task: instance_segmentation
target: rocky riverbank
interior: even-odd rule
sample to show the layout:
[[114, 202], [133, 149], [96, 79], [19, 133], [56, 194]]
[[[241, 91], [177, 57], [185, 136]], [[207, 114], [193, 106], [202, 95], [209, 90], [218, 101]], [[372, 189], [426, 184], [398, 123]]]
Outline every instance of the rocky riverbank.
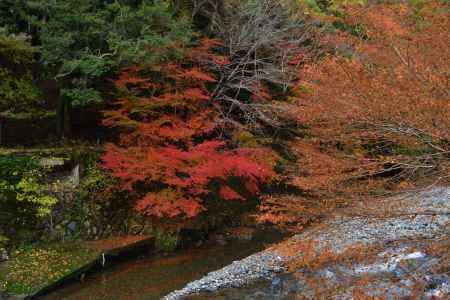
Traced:
[[[415, 194], [407, 194], [362, 205], [354, 210], [351, 216], [343, 211], [335, 217], [304, 232], [272, 248], [236, 262], [187, 285], [182, 289], [165, 296], [165, 300], [180, 299], [188, 295], [208, 292], [208, 299], [214, 299], [216, 294], [212, 293], [224, 288], [233, 288], [242, 287], [261, 279], [273, 282], [251, 289], [244, 289], [242, 293], [231, 291], [220, 292], [221, 296], [228, 295], [230, 299], [242, 299], [258, 295], [259, 299], [268, 299], [272, 297], [275, 290], [282, 298], [291, 295], [313, 298], [322, 295], [338, 299], [351, 299], [356, 292], [365, 295], [386, 295], [390, 298], [418, 295], [424, 299], [450, 296], [450, 262], [448, 253], [450, 228], [450, 188], [436, 188]], [[313, 251], [308, 245], [314, 245]], [[350, 258], [345, 261], [345, 254]]]
[[272, 251], [263, 251], [233, 263], [219, 270], [210, 273], [202, 279], [189, 283], [186, 287], [181, 290], [176, 291], [164, 297], [163, 300], [171, 300], [180, 299], [185, 296], [195, 293], [204, 292], [213, 292], [219, 289], [234, 287], [240, 287], [254, 280], [260, 279], [262, 278], [269, 279], [276, 273], [283, 271], [283, 264], [284, 258]]

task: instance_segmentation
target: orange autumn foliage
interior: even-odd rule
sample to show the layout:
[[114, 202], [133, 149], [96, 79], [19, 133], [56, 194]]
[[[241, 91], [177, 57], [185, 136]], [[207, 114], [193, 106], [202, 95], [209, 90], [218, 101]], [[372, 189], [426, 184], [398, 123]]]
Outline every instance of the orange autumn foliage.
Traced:
[[300, 68], [295, 94], [289, 101], [293, 106], [291, 111], [305, 128], [303, 137], [290, 142], [290, 147], [297, 158], [296, 167], [291, 167], [287, 176], [288, 182], [304, 192], [302, 196], [269, 198], [261, 204], [262, 214], [258, 217], [263, 221], [269, 220], [299, 229], [305, 224], [323, 215], [327, 215], [336, 208], [350, 205], [355, 200], [365, 200], [372, 195], [383, 194], [391, 190], [418, 187], [428, 184], [445, 184], [450, 182], [450, 89], [448, 80], [450, 72], [450, 16], [447, 4], [440, 1], [429, 1], [420, 12], [420, 19], [416, 9], [404, 2], [388, 3], [370, 3], [362, 6], [350, 5], [343, 9], [343, 17], [318, 17], [326, 26], [336, 26], [340, 29], [322, 31], [317, 39], [325, 53], [320, 58], [308, 61]]
[[[344, 174], [353, 170], [352, 175], [371, 175], [382, 174], [388, 168], [399, 173], [404, 177], [413, 177], [423, 171], [427, 174], [434, 174], [434, 180], [448, 179], [448, 156], [450, 136], [450, 92], [448, 84], [450, 53], [449, 15], [441, 1], [431, 1], [421, 12], [424, 18], [419, 25], [414, 18], [415, 10], [406, 3], [368, 5], [364, 7], [348, 7], [342, 21], [351, 25], [359, 25], [365, 29], [366, 38], [354, 36], [347, 32], [325, 35], [324, 47], [333, 48], [334, 53], [327, 55], [318, 62], [305, 66], [301, 71], [297, 92], [298, 120], [307, 126], [312, 137], [305, 146], [303, 141], [297, 145], [301, 151], [316, 146], [317, 154], [308, 155], [308, 149], [302, 161], [317, 168], [315, 179], [327, 186], [333, 186], [333, 172], [325, 169], [336, 169], [343, 179], [350, 178]], [[315, 162], [320, 155], [329, 157], [320, 159], [324, 167]], [[298, 185], [308, 187], [301, 178]]]
[[[203, 40], [198, 46], [187, 50], [182, 59], [155, 66], [134, 66], [124, 69], [116, 82], [117, 87], [124, 94], [116, 103], [116, 109], [105, 112], [104, 125], [121, 130], [120, 143], [107, 145], [106, 152], [102, 157], [103, 167], [111, 172], [112, 176], [119, 179], [123, 189], [135, 192], [137, 199], [135, 208], [141, 215], [159, 217], [194, 217], [206, 210], [208, 201], [227, 200], [243, 200], [258, 193], [261, 185], [275, 177], [270, 151], [262, 148], [232, 148], [223, 140], [219, 138], [217, 129], [220, 124], [218, 103], [211, 100], [210, 89], [216, 82], [215, 75], [207, 69], [209, 62], [227, 64], [227, 58], [214, 53], [213, 48], [221, 43], [214, 40]], [[234, 179], [239, 179], [240, 183], [237, 188]]]

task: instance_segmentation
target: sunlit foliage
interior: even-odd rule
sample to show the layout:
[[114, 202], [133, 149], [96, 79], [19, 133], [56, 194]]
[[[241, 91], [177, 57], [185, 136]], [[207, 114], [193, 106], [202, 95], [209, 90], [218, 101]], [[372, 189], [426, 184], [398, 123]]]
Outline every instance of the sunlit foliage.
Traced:
[[325, 51], [321, 58], [308, 63], [299, 70], [299, 77], [293, 101], [298, 122], [305, 126], [305, 136], [291, 143], [292, 150], [297, 156], [297, 167], [290, 171], [289, 182], [304, 192], [303, 197], [277, 198], [269, 197], [261, 206], [260, 220], [297, 226], [321, 216], [327, 215], [337, 207], [349, 206], [354, 199], [367, 199], [368, 194], [385, 194], [390, 190], [422, 187], [429, 184], [444, 184], [449, 182], [450, 176], [449, 152], [450, 148], [450, 110], [448, 82], [450, 51], [448, 5], [441, 1], [430, 1], [423, 5], [400, 1], [401, 2], [341, 6], [343, 15], [318, 17], [321, 21], [323, 30], [321, 36], [322, 47]]

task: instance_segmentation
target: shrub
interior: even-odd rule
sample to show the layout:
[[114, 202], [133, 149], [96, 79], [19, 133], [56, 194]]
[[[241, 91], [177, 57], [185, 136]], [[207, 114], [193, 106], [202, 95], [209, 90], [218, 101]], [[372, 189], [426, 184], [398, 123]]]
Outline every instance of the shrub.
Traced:
[[36, 227], [43, 218], [49, 216], [51, 209], [58, 201], [55, 197], [49, 195], [47, 186], [41, 183], [41, 179], [43, 174], [37, 159], [28, 157], [21, 157], [6, 155], [0, 155], [0, 168], [0, 223], [4, 229], [6, 236], [12, 238], [16, 238], [16, 236], [11, 236], [13, 230], [30, 230]]

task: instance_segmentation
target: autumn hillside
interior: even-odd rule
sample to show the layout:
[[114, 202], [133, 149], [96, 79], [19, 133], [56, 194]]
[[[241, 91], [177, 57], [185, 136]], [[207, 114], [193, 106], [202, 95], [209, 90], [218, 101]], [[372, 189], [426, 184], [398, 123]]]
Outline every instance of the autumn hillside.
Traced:
[[[303, 191], [307, 196], [303, 199], [289, 197], [282, 200], [270, 197], [263, 208], [267, 213], [263, 219], [279, 218], [280, 222], [289, 222], [298, 216], [307, 219], [325, 215], [335, 208], [347, 205], [351, 202], [405, 190], [415, 190], [428, 186], [449, 184], [450, 101], [449, 78], [450, 43], [448, 6], [442, 1], [398, 1], [394, 3], [380, 2], [376, 4], [341, 6], [338, 11], [331, 11], [333, 15], [325, 14], [313, 15], [314, 22], [320, 22], [319, 41], [320, 53], [299, 68], [294, 97], [290, 97], [289, 101], [297, 121], [304, 126], [302, 136], [291, 141], [289, 146], [297, 158], [295, 166], [288, 171], [289, 182]], [[291, 215], [285, 216], [284, 212], [295, 212]]]
[[[14, 274], [28, 273], [24, 256], [73, 243], [82, 245], [117, 238], [128, 240], [143, 236], [154, 241], [154, 254], [227, 244], [234, 239], [252, 240], [254, 231], [276, 230], [278, 238], [301, 233], [338, 215], [368, 217], [371, 208], [394, 196], [442, 188], [450, 185], [450, 6], [446, 0], [259, 0], [91, 0], [29, 1], [1, 0], [0, 5], [0, 293], [21, 294], [35, 289]], [[383, 218], [396, 217], [386, 209]], [[12, 272], [11, 265], [24, 269]]]

